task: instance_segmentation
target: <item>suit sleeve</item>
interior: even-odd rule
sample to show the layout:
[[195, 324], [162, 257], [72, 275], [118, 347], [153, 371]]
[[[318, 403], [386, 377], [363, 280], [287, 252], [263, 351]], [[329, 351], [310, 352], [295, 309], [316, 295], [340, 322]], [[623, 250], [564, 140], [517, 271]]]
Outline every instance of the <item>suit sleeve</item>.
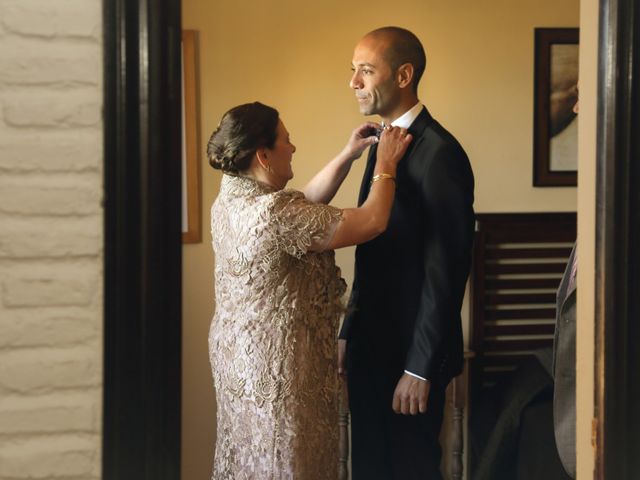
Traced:
[[473, 209], [473, 175], [466, 155], [459, 145], [451, 144], [438, 149], [427, 164], [422, 180], [422, 198], [425, 215], [424, 240], [424, 279], [417, 318], [405, 366], [406, 370], [429, 379], [437, 378], [443, 360], [441, 352], [447, 352], [454, 329], [460, 328], [460, 312], [470, 265], [475, 223]]

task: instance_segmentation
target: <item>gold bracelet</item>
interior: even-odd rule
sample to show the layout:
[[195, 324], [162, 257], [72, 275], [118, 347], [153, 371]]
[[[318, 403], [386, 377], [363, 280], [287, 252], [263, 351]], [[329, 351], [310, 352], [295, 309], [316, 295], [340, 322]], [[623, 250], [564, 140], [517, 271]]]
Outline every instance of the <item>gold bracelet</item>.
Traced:
[[376, 182], [383, 179], [388, 179], [393, 180], [394, 184], [396, 182], [396, 178], [392, 175], [387, 173], [382, 173], [374, 176], [371, 181], [370, 185], [372, 185]]

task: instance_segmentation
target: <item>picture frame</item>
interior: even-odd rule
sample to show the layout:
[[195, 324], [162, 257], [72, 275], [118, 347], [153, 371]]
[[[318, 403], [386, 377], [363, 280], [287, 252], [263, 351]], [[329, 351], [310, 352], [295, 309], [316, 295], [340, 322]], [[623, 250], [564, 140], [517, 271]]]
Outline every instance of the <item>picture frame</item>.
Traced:
[[533, 156], [533, 185], [537, 187], [577, 187], [577, 116], [572, 110], [577, 101], [579, 28], [535, 28], [534, 33], [535, 40], [534, 59], [534, 123]]
[[197, 48], [198, 32], [194, 30], [183, 30], [181, 34], [182, 62], [182, 215], [182, 243], [198, 243], [202, 242], [201, 213], [200, 133], [199, 128], [199, 102]]

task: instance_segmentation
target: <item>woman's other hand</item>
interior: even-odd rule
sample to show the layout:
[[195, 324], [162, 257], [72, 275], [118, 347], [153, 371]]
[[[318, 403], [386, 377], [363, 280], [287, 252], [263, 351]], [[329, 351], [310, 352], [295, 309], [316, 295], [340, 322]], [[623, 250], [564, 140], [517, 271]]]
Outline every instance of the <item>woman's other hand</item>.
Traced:
[[398, 164], [406, 151], [412, 139], [412, 135], [408, 133], [406, 129], [398, 127], [386, 126], [383, 130], [381, 134], [377, 151], [377, 158], [378, 162], [389, 162], [395, 166]]
[[371, 145], [378, 142], [378, 138], [375, 134], [382, 128], [379, 124], [372, 122], [367, 122], [354, 129], [343, 152], [349, 160], [353, 161], [359, 158], [365, 149]]

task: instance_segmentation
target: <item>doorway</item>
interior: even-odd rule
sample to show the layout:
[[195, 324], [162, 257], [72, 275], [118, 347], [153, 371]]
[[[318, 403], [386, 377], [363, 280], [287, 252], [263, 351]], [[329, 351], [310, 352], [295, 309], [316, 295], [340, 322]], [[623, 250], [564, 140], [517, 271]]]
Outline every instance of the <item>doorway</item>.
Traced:
[[[180, 152], [180, 59], [181, 1], [175, 0], [138, 1], [104, 0], [105, 51], [105, 373], [103, 479], [178, 479], [181, 475], [182, 308], [179, 162]], [[638, 253], [631, 246], [639, 244], [637, 214], [640, 210], [636, 185], [640, 184], [638, 169], [638, 139], [630, 133], [638, 130], [638, 38], [638, 12], [632, 0], [601, 2], [603, 24], [612, 27], [601, 32], [603, 54], [616, 45], [614, 64], [602, 62], [601, 75], [623, 71], [627, 74], [601, 77], [600, 119], [611, 129], [599, 143], [615, 140], [617, 154], [606, 148], [600, 152], [599, 174], [617, 172], [603, 187], [605, 214], [603, 229], [607, 232], [598, 246], [600, 281], [597, 293], [601, 298], [604, 345], [620, 345], [637, 331], [633, 319], [638, 317]], [[597, 459], [603, 471], [625, 462], [625, 472], [633, 472], [630, 463], [638, 461], [636, 434], [638, 421], [630, 406], [637, 404], [638, 391], [628, 377], [632, 372], [618, 367], [640, 364], [637, 346], [631, 342], [615, 356], [612, 347], [602, 350], [600, 379], [613, 379], [613, 383], [599, 383], [600, 412], [610, 412], [597, 418], [617, 418], [608, 432], [600, 422], [602, 439], [610, 438]], [[336, 124], [336, 138], [358, 119], [357, 115], [336, 117], [330, 112], [298, 113], [292, 100], [284, 109], [292, 112], [292, 121], [301, 132], [309, 131], [310, 150], [324, 139], [313, 140], [319, 125]], [[270, 101], [307, 95], [309, 89], [318, 88], [341, 77], [340, 65], [318, 77], [311, 64], [304, 85], [285, 84], [280, 92], [265, 89], [254, 91]], [[361, 35], [335, 20], [337, 26], [347, 29], [339, 44], [348, 50], [340, 61], [348, 71], [351, 45]], [[614, 311], [604, 309], [609, 292], [626, 291]], [[313, 18], [299, 22], [298, 36], [312, 35]], [[295, 50], [296, 41], [286, 55], [308, 58], [309, 50]], [[311, 54], [329, 50], [324, 41], [313, 42]], [[229, 95], [221, 109], [246, 100]], [[346, 103], [353, 101], [345, 86], [342, 92], [335, 95]], [[620, 189], [620, 178], [627, 178], [627, 194], [615, 195]], [[434, 92], [443, 91], [437, 78], [427, 83]], [[467, 81], [468, 73], [462, 68], [455, 77]], [[438, 109], [444, 113], [449, 109], [445, 97]], [[613, 261], [628, 259], [626, 270]], [[206, 455], [211, 455], [212, 445], [202, 445]], [[286, 63], [276, 65], [285, 73], [290, 66]], [[452, 118], [470, 116], [454, 111]], [[613, 256], [613, 252], [626, 252], [625, 257]], [[452, 89], [451, 97], [464, 89]], [[607, 475], [599, 478], [631, 478]], [[300, 11], [301, 20], [310, 15]], [[449, 38], [454, 46], [459, 39]]]

